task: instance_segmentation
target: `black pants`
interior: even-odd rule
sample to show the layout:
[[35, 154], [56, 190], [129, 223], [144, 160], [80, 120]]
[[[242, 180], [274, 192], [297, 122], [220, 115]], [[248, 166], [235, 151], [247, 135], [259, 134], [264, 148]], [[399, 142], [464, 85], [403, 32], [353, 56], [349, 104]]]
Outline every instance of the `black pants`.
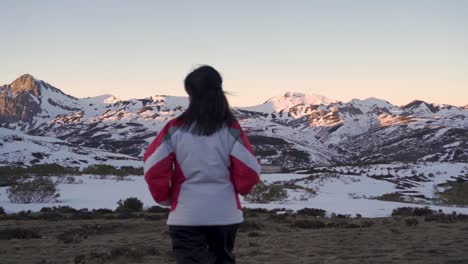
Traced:
[[213, 263], [218, 264], [235, 264], [235, 258], [232, 252], [233, 251], [238, 224], [234, 224], [232, 225], [206, 226], [169, 226], [169, 231], [172, 241], [172, 247], [178, 264], [193, 264], [198, 263], [205, 264], [209, 264]]

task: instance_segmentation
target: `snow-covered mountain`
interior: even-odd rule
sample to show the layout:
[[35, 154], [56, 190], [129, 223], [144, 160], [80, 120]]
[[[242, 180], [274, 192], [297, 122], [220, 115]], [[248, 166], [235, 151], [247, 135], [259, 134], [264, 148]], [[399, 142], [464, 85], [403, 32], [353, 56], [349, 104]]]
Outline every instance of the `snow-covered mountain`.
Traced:
[[333, 102], [337, 101], [321, 95], [315, 94], [307, 94], [292, 92], [287, 91], [284, 95], [272, 97], [263, 104], [244, 108], [245, 110], [258, 112], [271, 113], [288, 112], [291, 108], [304, 106], [302, 107], [313, 105], [327, 105]]
[[[309, 167], [318, 165], [426, 160], [443, 161], [468, 161], [468, 108], [448, 105], [436, 105], [417, 100], [400, 107], [381, 99], [369, 98], [364, 100], [354, 99], [348, 102], [341, 102], [319, 95], [288, 92], [255, 106], [234, 108], [234, 112], [249, 136], [256, 153], [264, 165], [274, 165], [287, 168]], [[109, 95], [86, 98], [76, 98], [67, 94], [47, 83], [36, 79], [30, 75], [23, 75], [10, 84], [0, 87], [0, 124], [5, 128], [0, 131], [0, 137], [7, 138], [13, 133], [34, 137], [34, 142], [56, 139], [77, 148], [83, 148], [112, 158], [112, 153], [118, 153], [130, 158], [141, 158], [146, 147], [166, 122], [182, 113], [188, 105], [188, 98], [160, 95], [139, 99], [121, 100]], [[10, 145], [1, 149], [2, 157], [6, 157], [0, 164], [10, 164], [11, 158], [22, 152], [26, 165], [31, 164], [32, 151], [27, 148], [20, 150]]]
[[126, 166], [140, 167], [141, 163], [140, 159], [126, 155], [117, 153], [112, 153], [92, 148], [79, 146], [56, 138], [49, 137], [28, 135], [21, 132], [4, 128], [0, 128], [0, 145], [2, 153], [0, 160], [0, 165], [16, 165], [51, 164], [55, 163], [64, 166], [85, 167], [89, 165], [102, 164], [112, 165], [117, 167]]

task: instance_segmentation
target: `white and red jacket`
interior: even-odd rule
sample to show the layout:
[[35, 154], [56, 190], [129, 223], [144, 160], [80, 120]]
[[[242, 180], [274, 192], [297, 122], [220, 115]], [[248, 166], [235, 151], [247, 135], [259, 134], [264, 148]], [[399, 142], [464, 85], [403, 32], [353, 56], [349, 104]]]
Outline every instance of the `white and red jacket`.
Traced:
[[248, 194], [259, 180], [260, 166], [253, 153], [252, 147], [240, 125], [236, 122], [229, 127], [225, 127], [208, 136], [201, 136], [191, 132], [194, 126], [189, 129], [181, 129], [182, 122], [174, 118], [161, 130], [144, 155], [144, 167], [145, 177], [152, 195], [156, 202], [163, 205], [170, 205], [170, 213], [167, 221], [167, 225], [186, 225], [190, 226], [205, 225], [225, 225], [243, 222], [243, 217], [238, 194], [244, 195]]

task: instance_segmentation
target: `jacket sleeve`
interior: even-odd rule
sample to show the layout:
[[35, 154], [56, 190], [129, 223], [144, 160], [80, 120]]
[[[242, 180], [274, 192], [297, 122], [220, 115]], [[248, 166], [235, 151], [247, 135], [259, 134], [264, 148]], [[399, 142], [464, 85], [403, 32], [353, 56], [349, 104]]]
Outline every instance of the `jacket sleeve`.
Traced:
[[171, 146], [169, 132], [170, 123], [168, 123], [159, 133], [157, 136], [147, 149], [144, 156], [144, 170], [145, 178], [152, 196], [156, 202], [162, 205], [170, 205], [170, 182], [173, 171], [175, 156]]
[[234, 131], [236, 140], [233, 146], [233, 148], [230, 154], [231, 167], [230, 168], [231, 178], [238, 193], [242, 195], [246, 195], [251, 192], [255, 184], [257, 184], [259, 180], [260, 170], [260, 165], [253, 152], [253, 149], [246, 135], [238, 123], [237, 123], [230, 128]]

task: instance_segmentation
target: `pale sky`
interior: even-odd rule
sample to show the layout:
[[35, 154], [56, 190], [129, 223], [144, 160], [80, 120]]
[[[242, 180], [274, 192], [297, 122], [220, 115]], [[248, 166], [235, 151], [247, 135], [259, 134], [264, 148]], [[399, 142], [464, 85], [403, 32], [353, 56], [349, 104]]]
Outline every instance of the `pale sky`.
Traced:
[[218, 69], [224, 77], [224, 89], [234, 94], [228, 98], [233, 106], [247, 106], [261, 103], [271, 97], [290, 91], [319, 94], [342, 101], [358, 98], [378, 97], [400, 106], [418, 98], [432, 103], [446, 103], [460, 106], [468, 104], [468, 1], [461, 0], [381, 1], [337, 0], [269, 1], [178, 1], [108, 0], [52, 1], [46, 0], [34, 1], [0, 0], [1, 19], [0, 28], [0, 84], [9, 83], [21, 74], [29, 73], [61, 89], [66, 93], [78, 97], [112, 94], [122, 99], [147, 97], [158, 94], [184, 95], [183, 80], [188, 72], [198, 64], [209, 64]]

